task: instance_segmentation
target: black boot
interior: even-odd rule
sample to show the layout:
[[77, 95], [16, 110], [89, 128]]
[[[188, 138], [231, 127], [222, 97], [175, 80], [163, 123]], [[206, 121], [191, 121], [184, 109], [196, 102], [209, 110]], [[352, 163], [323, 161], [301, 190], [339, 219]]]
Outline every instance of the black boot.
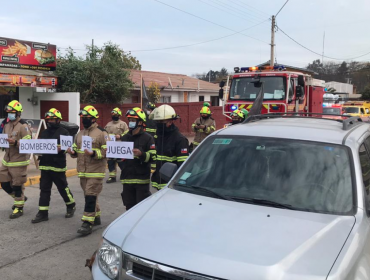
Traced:
[[[14, 204], [12, 207], [12, 210], [14, 210], [16, 206]], [[25, 195], [25, 203], [28, 199]]]
[[8, 217], [11, 219], [15, 219], [21, 217], [23, 214], [23, 208], [15, 207], [12, 214]]
[[94, 224], [93, 223], [94, 226], [101, 225], [101, 218], [102, 217], [99, 216], [95, 217]]
[[39, 223], [44, 221], [48, 221], [48, 211], [39, 211], [36, 216], [31, 222], [34, 223]]
[[71, 218], [73, 217], [76, 210], [75, 204], [72, 206], [67, 206], [67, 211], [65, 215], [65, 218]]
[[106, 182], [107, 184], [116, 182], [116, 178], [114, 177], [110, 177]]
[[88, 235], [92, 233], [92, 227], [93, 225], [91, 223], [84, 221], [82, 225], [78, 230], [77, 233], [82, 234], [80, 235], [84, 236]]

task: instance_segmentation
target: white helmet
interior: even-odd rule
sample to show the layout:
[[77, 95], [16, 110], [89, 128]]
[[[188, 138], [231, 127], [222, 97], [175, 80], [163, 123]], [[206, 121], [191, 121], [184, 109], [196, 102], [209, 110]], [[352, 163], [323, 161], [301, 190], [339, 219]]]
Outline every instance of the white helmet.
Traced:
[[174, 108], [169, 105], [165, 105], [167, 104], [163, 105], [162, 105], [155, 109], [154, 109], [149, 118], [155, 120], [155, 121], [164, 120], [177, 119], [178, 117], [178, 116], [175, 111]]

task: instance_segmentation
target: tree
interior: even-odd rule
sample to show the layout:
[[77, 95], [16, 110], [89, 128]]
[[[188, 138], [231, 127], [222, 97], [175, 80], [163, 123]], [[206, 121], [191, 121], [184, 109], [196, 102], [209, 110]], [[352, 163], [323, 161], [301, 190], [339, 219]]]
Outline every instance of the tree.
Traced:
[[149, 87], [148, 90], [148, 98], [150, 102], [154, 103], [158, 103], [161, 97], [160, 90], [157, 83], [155, 82], [151, 82]]
[[129, 69], [142, 69], [139, 61], [129, 53], [126, 54], [118, 45], [108, 42], [102, 48], [96, 47], [86, 46], [87, 53], [85, 58], [75, 56], [73, 49], [69, 48], [66, 54], [58, 57], [58, 65], [56, 73], [59, 76], [58, 91], [77, 91], [81, 93], [81, 102], [98, 103], [120, 103], [129, 96], [133, 84], [129, 76]]
[[226, 68], [223, 67], [220, 71], [215, 71], [211, 70], [206, 73], [205, 71], [203, 74], [194, 74], [193, 77], [195, 77], [201, 80], [212, 82], [218, 82], [226, 78], [229, 74]]
[[370, 100], [370, 87], [369, 85], [361, 92], [362, 98], [364, 100]]

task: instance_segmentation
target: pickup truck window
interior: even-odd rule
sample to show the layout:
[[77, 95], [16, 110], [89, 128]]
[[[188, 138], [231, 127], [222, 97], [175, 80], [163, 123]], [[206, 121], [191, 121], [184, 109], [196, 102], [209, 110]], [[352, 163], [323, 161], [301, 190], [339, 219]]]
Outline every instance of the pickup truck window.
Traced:
[[359, 156], [361, 165], [362, 173], [363, 180], [364, 192], [366, 199], [367, 207], [365, 208], [369, 209], [370, 207], [370, 160], [369, 156], [370, 148], [370, 138], [368, 137], [365, 141], [366, 147], [366, 149], [364, 144], [361, 145], [359, 151]]
[[267, 200], [282, 204], [288, 205], [297, 210], [344, 215], [352, 214], [353, 204], [353, 190], [351, 178], [351, 166], [348, 151], [344, 146], [292, 140], [235, 136], [222, 138], [212, 137], [206, 139], [202, 148], [195, 151], [172, 182], [170, 187], [182, 191], [194, 193], [201, 195], [212, 196], [212, 192], [202, 190], [193, 186], [209, 189], [218, 195], [237, 201], [244, 202], [251, 198], [258, 200]]

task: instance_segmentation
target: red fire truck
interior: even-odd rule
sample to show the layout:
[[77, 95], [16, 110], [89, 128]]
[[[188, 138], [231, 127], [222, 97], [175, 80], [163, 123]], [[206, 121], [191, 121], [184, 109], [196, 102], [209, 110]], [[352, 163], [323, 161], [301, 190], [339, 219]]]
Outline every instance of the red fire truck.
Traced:
[[[235, 72], [230, 82], [228, 77], [226, 85], [224, 81], [220, 83], [220, 98], [224, 100], [223, 113], [229, 120], [231, 112], [237, 109], [245, 108], [249, 111], [261, 88], [255, 87], [255, 80], [259, 81], [263, 83], [263, 92], [264, 96], [262, 114], [271, 113], [298, 112], [302, 112], [323, 113], [323, 96], [325, 92], [325, 88], [324, 81], [320, 80], [314, 79], [310, 75], [298, 72], [288, 71], [281, 65], [260, 67], [234, 67]], [[224, 92], [223, 86], [226, 86]]]

